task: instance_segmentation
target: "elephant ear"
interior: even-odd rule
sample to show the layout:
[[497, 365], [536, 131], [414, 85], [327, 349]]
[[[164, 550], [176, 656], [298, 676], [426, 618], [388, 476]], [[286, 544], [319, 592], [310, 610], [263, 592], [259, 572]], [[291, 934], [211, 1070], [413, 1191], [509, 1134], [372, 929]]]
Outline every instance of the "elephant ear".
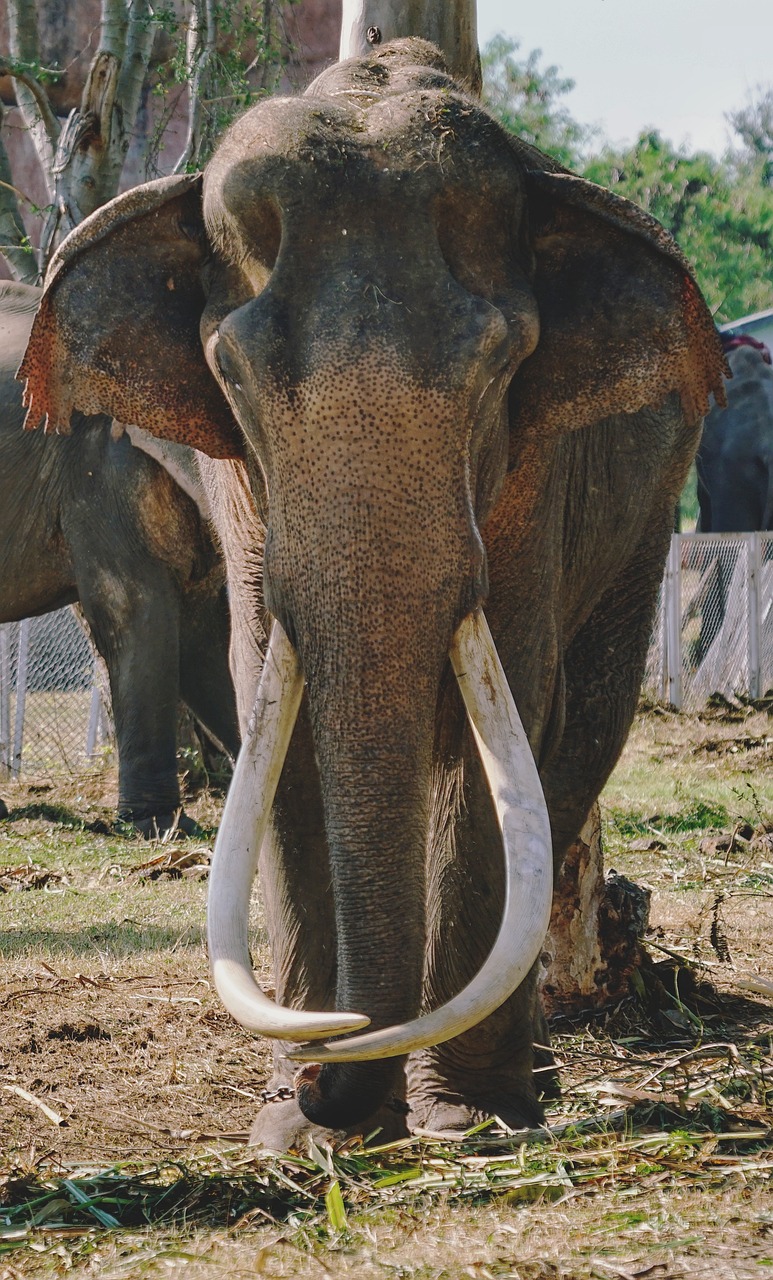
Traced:
[[46, 431], [68, 432], [73, 410], [89, 414], [103, 412], [155, 435], [200, 449], [214, 457], [239, 457], [243, 452], [241, 437], [230, 410], [205, 361], [198, 327], [205, 302], [200, 270], [209, 254], [201, 214], [201, 175], [184, 175], [161, 179], [130, 190], [96, 211], [65, 238], [52, 260], [28, 346], [17, 376], [25, 381], [24, 402], [28, 409], [27, 426], [36, 427], [44, 418]]
[[535, 260], [534, 288], [540, 313], [540, 339], [535, 352], [520, 367], [511, 389], [511, 427], [518, 432], [577, 429], [615, 414], [660, 405], [671, 392], [679, 393], [687, 422], [695, 423], [707, 413], [709, 392], [724, 403], [723, 377], [728, 371], [713, 320], [687, 263], [675, 242], [658, 222], [629, 201], [555, 166], [530, 147], [515, 143], [521, 163], [525, 165], [531, 239]]

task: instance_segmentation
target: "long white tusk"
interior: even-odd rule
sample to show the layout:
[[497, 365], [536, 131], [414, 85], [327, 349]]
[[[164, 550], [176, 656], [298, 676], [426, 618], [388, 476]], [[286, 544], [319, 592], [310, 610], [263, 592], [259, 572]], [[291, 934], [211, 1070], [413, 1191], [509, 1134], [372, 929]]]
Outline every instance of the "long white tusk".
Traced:
[[473, 1026], [499, 1007], [519, 986], [540, 953], [549, 924], [552, 894], [552, 853], [549, 820], [537, 768], [485, 618], [480, 611], [464, 620], [452, 641], [450, 656], [482, 759], [502, 833], [506, 872], [505, 900], [502, 921], [493, 948], [479, 972], [459, 994], [438, 1009], [409, 1022], [328, 1044], [303, 1046], [287, 1051], [292, 1060], [317, 1062], [370, 1060], [404, 1054], [451, 1039]]
[[361, 1029], [371, 1021], [364, 1015], [341, 1012], [305, 1012], [279, 1006], [265, 995], [255, 980], [247, 943], [250, 897], [260, 849], [302, 697], [303, 679], [297, 656], [281, 626], [274, 621], [252, 715], [236, 766], [222, 817], [211, 866], [208, 901], [208, 943], [210, 962], [217, 991], [229, 1012], [245, 1028], [276, 1039], [306, 1041]]

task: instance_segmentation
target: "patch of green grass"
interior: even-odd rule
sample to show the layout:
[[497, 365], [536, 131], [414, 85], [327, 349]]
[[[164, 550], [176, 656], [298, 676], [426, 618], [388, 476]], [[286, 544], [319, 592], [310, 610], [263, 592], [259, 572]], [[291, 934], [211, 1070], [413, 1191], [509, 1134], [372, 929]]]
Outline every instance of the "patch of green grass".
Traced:
[[659, 825], [663, 831], [675, 833], [709, 829], [722, 829], [731, 820], [724, 804], [710, 803], [696, 799], [683, 810], [678, 813], [670, 815], [666, 814], [660, 820]]
[[733, 780], [718, 780], [715, 785], [704, 776], [691, 778], [689, 771], [650, 764], [631, 767], [621, 764], [608, 783], [601, 797], [602, 809], [630, 815], [632, 820], [642, 822], [650, 815], [658, 814], [662, 822], [690, 825], [695, 829], [701, 826], [725, 826], [740, 818], [757, 826], [762, 816], [773, 813], [773, 781], [763, 778], [754, 798]]
[[726, 827], [730, 819], [726, 807], [722, 804], [706, 804], [704, 800], [695, 800], [677, 813], [651, 814], [647, 817], [639, 813], [632, 813], [628, 810], [612, 808], [605, 809], [608, 821], [616, 828], [619, 836], [633, 839], [642, 836], [675, 835], [682, 832], [704, 831]]
[[695, 800], [677, 813], [657, 814], [646, 816], [638, 812], [611, 807], [605, 808], [604, 813], [606, 820], [622, 839], [635, 839], [647, 836], [668, 835], [697, 832], [704, 834], [709, 830], [722, 830], [732, 821], [724, 804], [713, 804], [700, 800]]
[[761, 754], [771, 735], [770, 716], [760, 711], [740, 710], [731, 717], [692, 717], [659, 709], [644, 711], [637, 717], [621, 756], [602, 794], [602, 806], [643, 817], [649, 814], [675, 815], [705, 804], [707, 811], [725, 809], [731, 821], [742, 817], [755, 825], [773, 813], [773, 770], [767, 767]]

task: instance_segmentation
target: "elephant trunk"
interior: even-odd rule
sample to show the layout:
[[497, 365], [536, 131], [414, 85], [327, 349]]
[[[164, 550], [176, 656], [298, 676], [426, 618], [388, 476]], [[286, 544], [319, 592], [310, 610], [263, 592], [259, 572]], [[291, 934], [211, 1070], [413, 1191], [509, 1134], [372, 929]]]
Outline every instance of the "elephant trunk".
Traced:
[[375, 1129], [377, 1112], [381, 1106], [400, 1108], [400, 1099], [390, 1096], [398, 1081], [403, 1057], [368, 1063], [309, 1064], [298, 1072], [295, 1078], [296, 1097], [301, 1111], [311, 1122], [330, 1129], [346, 1129], [373, 1118]]
[[[342, 638], [339, 614], [336, 636], [300, 637], [299, 652], [306, 676], [313, 734], [321, 781], [335, 907], [337, 960], [336, 1010], [356, 1009], [368, 1015], [374, 1030], [414, 1019], [420, 1011], [425, 945], [425, 858], [428, 835], [435, 712], [440, 677], [447, 650], [443, 633], [413, 619], [402, 628], [391, 609], [388, 634], [375, 635], [372, 619], [365, 644], [362, 625], [342, 628], [347, 662], [341, 663]], [[366, 1120], [387, 1099], [398, 1071], [399, 1059], [362, 1063], [326, 1063], [320, 1070], [302, 1073], [298, 1083], [298, 1104], [310, 1120], [327, 1128], [342, 1128]], [[373, 652], [381, 656], [374, 667]]]

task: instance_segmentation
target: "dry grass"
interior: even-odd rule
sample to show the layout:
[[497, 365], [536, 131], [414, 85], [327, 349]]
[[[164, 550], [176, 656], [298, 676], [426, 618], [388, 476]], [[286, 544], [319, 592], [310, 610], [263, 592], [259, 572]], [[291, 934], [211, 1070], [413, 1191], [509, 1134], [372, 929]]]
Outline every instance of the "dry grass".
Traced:
[[[12, 813], [0, 833], [0, 955], [0, 1280], [41, 1276], [320, 1276], [574, 1280], [591, 1277], [744, 1279], [773, 1273], [773, 1000], [740, 984], [773, 978], [773, 854], [755, 836], [773, 812], [773, 780], [761, 765], [770, 755], [770, 720], [765, 712], [726, 708], [701, 720], [650, 712], [642, 715], [605, 797], [606, 861], [653, 888], [650, 959], [629, 999], [602, 1019], [553, 1026], [565, 1097], [550, 1107], [551, 1134], [496, 1138], [479, 1131], [458, 1147], [416, 1140], [377, 1150], [313, 1150], [291, 1158], [261, 1157], [241, 1146], [269, 1068], [267, 1048], [231, 1023], [209, 988], [202, 935], [208, 842], [154, 847], [117, 838], [109, 829], [111, 797], [99, 778], [41, 794], [22, 785], [2, 791]], [[216, 823], [219, 801], [206, 795], [188, 807], [207, 827]], [[253, 920], [256, 959], [267, 966], [258, 909]]]

